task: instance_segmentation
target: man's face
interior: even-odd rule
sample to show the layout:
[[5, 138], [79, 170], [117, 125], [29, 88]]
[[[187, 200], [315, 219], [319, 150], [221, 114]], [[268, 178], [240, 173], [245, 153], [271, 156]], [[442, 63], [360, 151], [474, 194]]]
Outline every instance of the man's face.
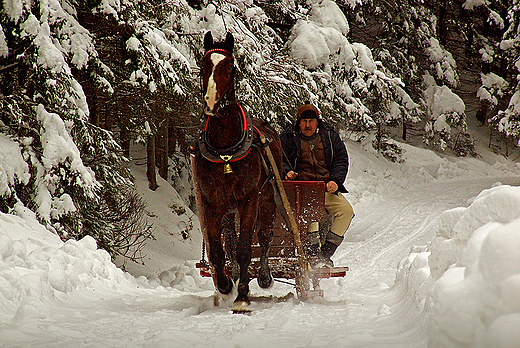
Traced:
[[300, 128], [302, 134], [308, 137], [312, 136], [315, 133], [318, 126], [318, 120], [315, 118], [308, 118], [306, 119], [301, 119], [299, 124]]

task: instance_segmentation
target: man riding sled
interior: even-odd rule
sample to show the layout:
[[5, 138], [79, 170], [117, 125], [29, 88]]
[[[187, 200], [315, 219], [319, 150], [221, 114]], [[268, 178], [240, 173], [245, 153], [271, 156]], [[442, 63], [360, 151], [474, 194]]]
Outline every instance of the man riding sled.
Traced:
[[321, 241], [318, 222], [311, 222], [308, 227], [307, 240], [307, 254], [310, 258], [312, 267], [333, 267], [332, 257], [337, 248], [341, 244], [354, 216], [353, 208], [342, 194], [348, 192], [343, 184], [347, 175], [349, 162], [346, 147], [339, 135], [332, 126], [321, 119], [319, 111], [314, 105], [307, 103], [298, 108], [295, 123], [282, 132], [280, 136], [284, 153], [283, 164], [286, 180], [319, 181], [324, 181], [326, 185], [325, 208], [334, 218], [332, 225]]

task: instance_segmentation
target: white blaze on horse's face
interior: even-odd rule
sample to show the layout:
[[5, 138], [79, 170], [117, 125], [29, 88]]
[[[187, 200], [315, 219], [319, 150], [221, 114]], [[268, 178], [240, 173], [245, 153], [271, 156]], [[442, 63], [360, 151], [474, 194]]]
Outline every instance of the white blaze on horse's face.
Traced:
[[226, 56], [222, 54], [214, 52], [216, 53], [211, 53], [211, 59], [213, 66], [211, 73], [208, 80], [206, 93], [204, 98], [207, 106], [208, 111], [213, 112], [215, 108], [215, 106], [219, 100], [220, 96], [217, 95], [217, 85], [214, 78], [214, 73], [217, 66], [222, 60], [226, 58]]

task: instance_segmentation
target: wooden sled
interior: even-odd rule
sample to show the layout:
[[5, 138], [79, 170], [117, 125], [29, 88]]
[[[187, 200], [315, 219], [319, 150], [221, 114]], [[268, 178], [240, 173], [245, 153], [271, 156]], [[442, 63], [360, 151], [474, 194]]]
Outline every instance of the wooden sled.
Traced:
[[[319, 279], [334, 277], [344, 277], [349, 269], [348, 267], [339, 267], [311, 269], [307, 263], [306, 269], [302, 269], [301, 262], [297, 253], [301, 248], [297, 248], [294, 235], [279, 211], [277, 211], [273, 232], [273, 238], [269, 253], [269, 262], [273, 278], [294, 279], [298, 297], [301, 300], [309, 299], [318, 296], [323, 297], [323, 291], [319, 287]], [[283, 185], [295, 219], [301, 240], [301, 245], [306, 245], [306, 235], [307, 227], [310, 222], [323, 222], [325, 218], [325, 182], [311, 181], [283, 181]], [[257, 277], [260, 266], [260, 248], [256, 235], [253, 238], [251, 263], [249, 267], [249, 275], [252, 279]], [[203, 259], [196, 265], [200, 270], [200, 274], [207, 277], [211, 276], [210, 267], [203, 254]], [[225, 265], [229, 275], [231, 275], [231, 266], [229, 262]], [[306, 255], [301, 255], [307, 260]]]

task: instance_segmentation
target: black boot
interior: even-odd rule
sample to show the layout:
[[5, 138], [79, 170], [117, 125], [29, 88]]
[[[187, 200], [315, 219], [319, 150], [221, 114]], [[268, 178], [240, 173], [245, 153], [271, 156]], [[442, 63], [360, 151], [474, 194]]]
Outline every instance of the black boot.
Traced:
[[326, 266], [331, 268], [333, 267], [333, 263], [331, 259], [337, 248], [343, 240], [343, 236], [337, 235], [329, 231], [326, 237], [326, 239], [321, 248], [321, 254]]
[[318, 244], [312, 244], [307, 246], [307, 256], [311, 258], [315, 257], [319, 257], [321, 256], [321, 252], [320, 245]]
[[312, 244], [307, 246], [307, 253], [308, 261], [312, 269], [324, 267], [325, 263], [322, 255], [321, 249], [319, 244]]
[[325, 266], [330, 268], [334, 267], [333, 262], [331, 258], [339, 245], [337, 245], [329, 241], [326, 241], [323, 245], [321, 249], [321, 252], [324, 263], [325, 261]]

